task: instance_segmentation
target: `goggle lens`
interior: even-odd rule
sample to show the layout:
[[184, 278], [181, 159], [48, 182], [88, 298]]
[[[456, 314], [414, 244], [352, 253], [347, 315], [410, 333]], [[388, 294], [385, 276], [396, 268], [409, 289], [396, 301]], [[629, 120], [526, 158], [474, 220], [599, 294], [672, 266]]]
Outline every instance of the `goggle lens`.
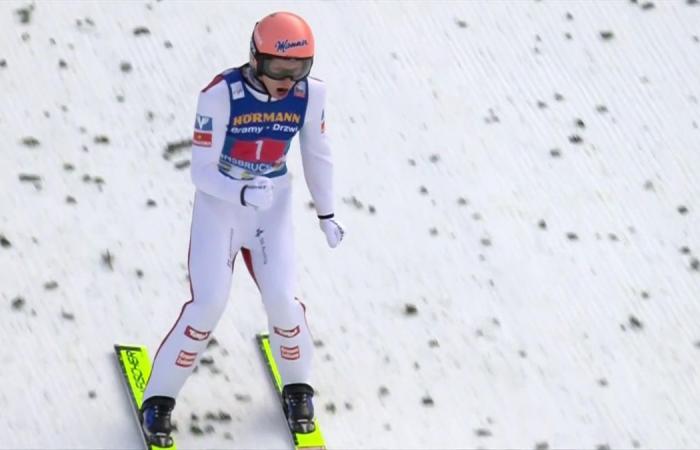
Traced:
[[261, 64], [262, 62], [261, 72], [268, 77], [275, 80], [282, 80], [290, 78], [295, 81], [301, 80], [302, 79], [309, 75], [313, 61], [313, 58], [298, 59], [276, 58], [262, 58]]

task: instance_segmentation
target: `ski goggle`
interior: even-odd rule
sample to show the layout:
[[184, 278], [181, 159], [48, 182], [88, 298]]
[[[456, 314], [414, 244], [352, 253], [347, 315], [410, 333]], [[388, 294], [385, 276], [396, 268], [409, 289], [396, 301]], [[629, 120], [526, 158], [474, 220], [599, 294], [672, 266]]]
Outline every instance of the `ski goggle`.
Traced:
[[274, 80], [292, 79], [294, 81], [298, 81], [308, 76], [310, 72], [313, 62], [313, 58], [287, 58], [273, 57], [260, 55], [258, 59], [258, 71], [262, 74]]

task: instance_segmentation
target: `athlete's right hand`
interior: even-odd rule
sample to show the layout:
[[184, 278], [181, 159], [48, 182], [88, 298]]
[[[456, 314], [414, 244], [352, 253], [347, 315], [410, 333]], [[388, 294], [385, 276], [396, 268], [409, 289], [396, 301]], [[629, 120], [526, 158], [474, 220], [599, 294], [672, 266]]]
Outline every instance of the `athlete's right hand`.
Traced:
[[258, 176], [249, 181], [247, 181], [241, 190], [240, 199], [242, 205], [251, 207], [257, 210], [266, 210], [272, 205], [273, 199], [274, 184], [271, 179], [263, 176]]

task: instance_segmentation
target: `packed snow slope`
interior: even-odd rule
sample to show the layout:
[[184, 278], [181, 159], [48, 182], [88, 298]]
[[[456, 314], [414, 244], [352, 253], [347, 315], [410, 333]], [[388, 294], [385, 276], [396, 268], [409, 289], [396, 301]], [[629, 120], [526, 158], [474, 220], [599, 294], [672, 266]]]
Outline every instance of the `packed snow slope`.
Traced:
[[[292, 150], [300, 291], [317, 344], [313, 376], [318, 414], [330, 448], [697, 448], [700, 444], [700, 182], [700, 5], [694, 0], [514, 1], [445, 2], [15, 2], [0, 2], [0, 362], [0, 448], [138, 449], [141, 444], [111, 349], [115, 342], [146, 344], [153, 354], [189, 296], [186, 265], [193, 191], [187, 167], [197, 94], [219, 71], [245, 62], [253, 22], [271, 11], [288, 8], [306, 17], [315, 31], [318, 53], [312, 73], [328, 82], [327, 129], [332, 138], [336, 170], [337, 215], [349, 229], [339, 249], [328, 249], [310, 205], [296, 146]], [[177, 400], [177, 437], [181, 449], [289, 449], [288, 434], [252, 339], [267, 326], [257, 291], [239, 258], [229, 306], [215, 333], [216, 342]]]

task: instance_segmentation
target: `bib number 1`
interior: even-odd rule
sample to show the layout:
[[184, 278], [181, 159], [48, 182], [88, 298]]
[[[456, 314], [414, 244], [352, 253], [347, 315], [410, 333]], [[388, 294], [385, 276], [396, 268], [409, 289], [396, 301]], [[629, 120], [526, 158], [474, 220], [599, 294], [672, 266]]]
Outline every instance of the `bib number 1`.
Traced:
[[236, 139], [231, 144], [229, 151], [230, 156], [238, 160], [250, 162], [274, 163], [284, 158], [288, 143], [285, 141], [270, 139], [260, 139], [253, 141], [240, 140]]
[[261, 157], [262, 153], [262, 149], [264, 141], [262, 140], [256, 140], [256, 153], [255, 157], [256, 161], [259, 161]]

